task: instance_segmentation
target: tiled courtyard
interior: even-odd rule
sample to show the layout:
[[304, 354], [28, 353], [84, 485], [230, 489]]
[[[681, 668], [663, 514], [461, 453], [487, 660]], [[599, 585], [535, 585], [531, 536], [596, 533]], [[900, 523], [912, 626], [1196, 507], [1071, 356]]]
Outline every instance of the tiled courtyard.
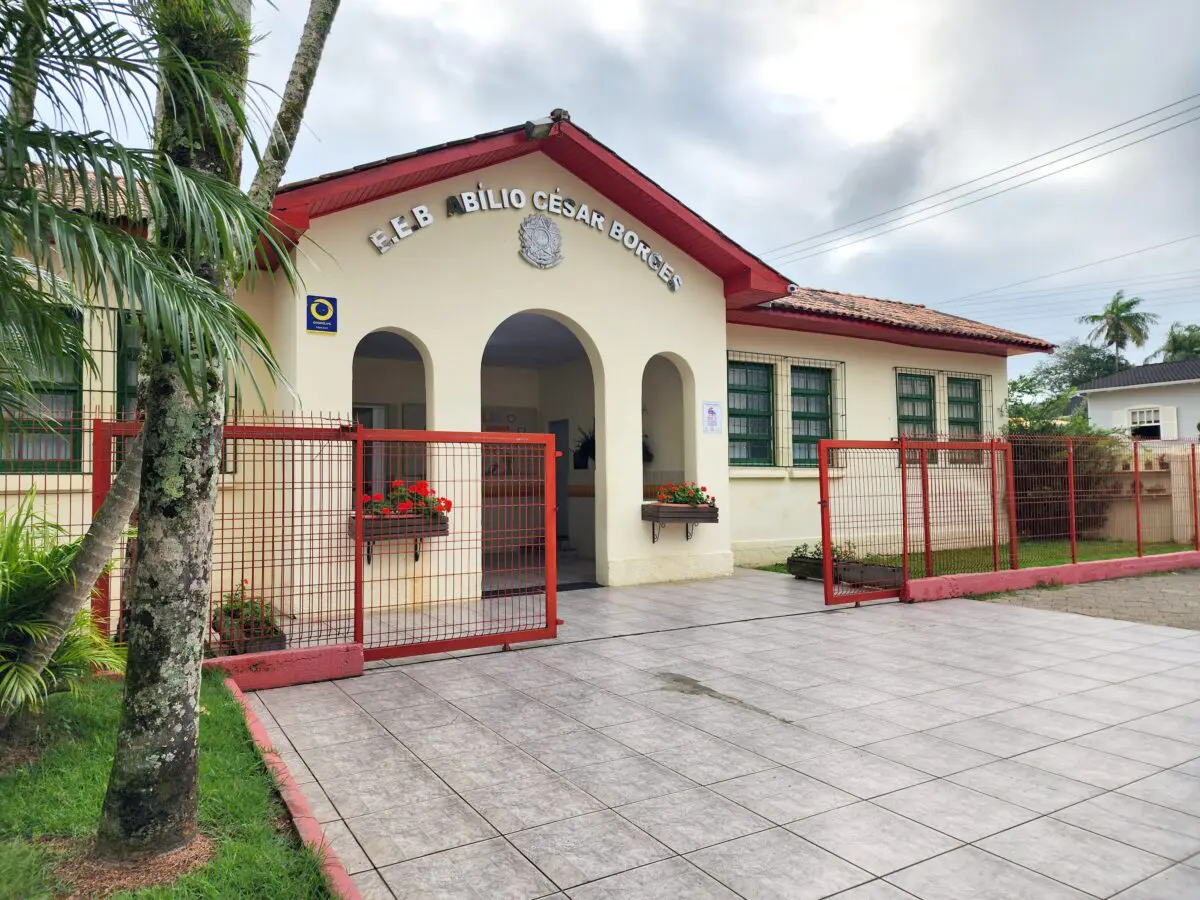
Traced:
[[1130, 900], [1200, 897], [1200, 634], [1184, 630], [969, 600], [824, 611], [812, 585], [749, 571], [726, 581], [563, 594], [564, 641], [539, 647], [380, 667], [357, 679], [261, 692], [253, 701], [364, 897], [612, 900], [839, 897], [843, 900], [996, 900], [1113, 897]]

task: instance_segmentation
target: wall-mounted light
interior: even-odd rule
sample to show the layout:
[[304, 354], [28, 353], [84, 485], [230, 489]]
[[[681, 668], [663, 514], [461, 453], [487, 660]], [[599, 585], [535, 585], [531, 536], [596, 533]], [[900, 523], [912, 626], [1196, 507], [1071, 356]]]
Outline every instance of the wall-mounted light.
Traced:
[[524, 129], [527, 140], [538, 140], [543, 139], [549, 136], [556, 121], [550, 117], [545, 117], [525, 122]]

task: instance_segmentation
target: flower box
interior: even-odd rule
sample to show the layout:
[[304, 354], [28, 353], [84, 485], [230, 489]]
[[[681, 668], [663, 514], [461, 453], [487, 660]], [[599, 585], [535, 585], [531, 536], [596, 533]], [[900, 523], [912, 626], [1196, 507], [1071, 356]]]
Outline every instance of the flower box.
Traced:
[[[445, 536], [449, 533], [449, 517], [442, 513], [422, 514], [412, 513], [386, 515], [366, 514], [363, 519], [363, 540], [369, 542], [393, 539], [409, 539]], [[352, 537], [355, 533], [355, 518], [352, 514], [349, 519], [349, 529]]]
[[656, 522], [663, 524], [678, 523], [718, 523], [719, 510], [716, 506], [651, 502], [643, 504], [641, 517], [643, 521]]
[[[851, 561], [834, 561], [834, 579], [837, 583], [878, 587], [878, 588], [900, 587], [903, 581], [903, 573], [901, 567]], [[824, 581], [824, 559], [819, 557], [805, 557], [789, 556], [786, 561], [787, 571], [797, 579], [817, 581]]]
[[221, 649], [232, 655], [237, 655], [282, 650], [286, 649], [287, 643], [286, 636], [274, 626], [270, 626], [268, 632], [259, 634], [249, 633], [241, 629], [235, 628], [229, 631], [225, 631], [214, 622], [214, 629], [220, 637]]

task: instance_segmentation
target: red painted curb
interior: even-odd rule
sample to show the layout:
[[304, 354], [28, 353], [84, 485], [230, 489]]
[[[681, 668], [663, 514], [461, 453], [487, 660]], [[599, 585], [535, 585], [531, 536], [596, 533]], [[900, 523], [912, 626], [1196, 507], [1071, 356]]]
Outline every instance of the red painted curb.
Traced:
[[242, 690], [253, 691], [299, 684], [361, 676], [364, 670], [364, 657], [362, 644], [342, 644], [335, 645], [262, 652], [215, 658], [203, 661], [204, 668], [221, 670], [234, 679]]
[[1190, 568], [1200, 568], [1200, 551], [1185, 551], [1144, 557], [1091, 561], [1072, 564], [992, 572], [961, 574], [914, 579], [909, 582], [908, 597], [915, 602], [920, 602], [955, 598], [964, 596], [1026, 589], [1048, 584], [1075, 584]]
[[225, 683], [242, 707], [248, 728], [257, 748], [273, 777], [301, 839], [318, 857], [332, 894], [340, 900], [362, 900], [360, 893], [334, 850], [325, 838], [320, 824], [316, 819], [299, 785], [272, 746], [270, 738], [258, 717], [247, 701], [244, 693], [232, 677], [227, 677]]

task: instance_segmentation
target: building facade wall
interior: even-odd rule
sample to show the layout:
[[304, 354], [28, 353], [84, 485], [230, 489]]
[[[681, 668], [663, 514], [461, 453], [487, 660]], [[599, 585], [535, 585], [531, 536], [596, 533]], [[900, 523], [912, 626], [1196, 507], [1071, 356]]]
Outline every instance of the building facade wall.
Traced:
[[1142, 387], [1092, 392], [1086, 394], [1089, 420], [1093, 426], [1103, 429], [1118, 428], [1127, 429], [1129, 425], [1128, 412], [1133, 409], [1159, 408], [1163, 413], [1163, 439], [1195, 439], [1200, 436], [1200, 382], [1170, 385], [1153, 385]]

